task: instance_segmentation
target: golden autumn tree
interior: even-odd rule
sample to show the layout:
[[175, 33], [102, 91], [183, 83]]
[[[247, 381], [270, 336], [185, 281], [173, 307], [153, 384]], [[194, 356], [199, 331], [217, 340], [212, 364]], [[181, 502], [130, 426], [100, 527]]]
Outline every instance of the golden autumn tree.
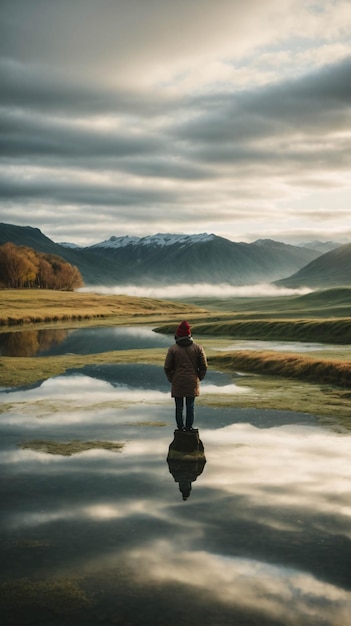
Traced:
[[39, 253], [32, 249], [24, 246], [17, 246], [10, 242], [0, 246], [0, 286], [10, 288], [38, 288], [68, 290], [73, 290], [83, 285], [82, 277], [78, 269], [62, 259], [61, 257], [49, 254]]
[[33, 254], [29, 254], [26, 248], [17, 246], [14, 244], [9, 242], [0, 246], [0, 280], [5, 286], [13, 288], [18, 288], [30, 286], [34, 286], [37, 271], [37, 267], [34, 250]]
[[39, 255], [39, 264], [37, 276], [37, 287], [45, 289], [52, 288], [51, 285], [53, 284], [54, 276], [52, 265], [47, 261], [44, 255]]
[[60, 290], [73, 290], [82, 286], [83, 282], [82, 277], [78, 269], [62, 259], [61, 257], [54, 255], [47, 254], [45, 255], [41, 255], [42, 260], [47, 262], [51, 268], [50, 283], [53, 289]]

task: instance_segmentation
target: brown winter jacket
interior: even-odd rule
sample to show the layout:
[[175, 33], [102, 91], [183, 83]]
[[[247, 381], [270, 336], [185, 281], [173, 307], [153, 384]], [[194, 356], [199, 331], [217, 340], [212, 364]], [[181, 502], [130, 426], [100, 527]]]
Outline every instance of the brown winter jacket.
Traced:
[[164, 365], [164, 369], [168, 380], [172, 383], [171, 392], [171, 397], [189, 397], [198, 396], [200, 392], [200, 386], [199, 382], [203, 379], [207, 371], [207, 361], [206, 356], [202, 347], [194, 342], [191, 338], [186, 338], [179, 340], [169, 348]]

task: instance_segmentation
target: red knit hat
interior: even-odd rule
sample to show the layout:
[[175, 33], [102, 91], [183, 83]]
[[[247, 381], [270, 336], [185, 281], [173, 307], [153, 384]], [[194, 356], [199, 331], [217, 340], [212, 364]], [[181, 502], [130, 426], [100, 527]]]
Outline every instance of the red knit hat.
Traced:
[[189, 323], [186, 321], [182, 321], [184, 322], [180, 323], [175, 333], [176, 337], [186, 337], [191, 336], [191, 332]]

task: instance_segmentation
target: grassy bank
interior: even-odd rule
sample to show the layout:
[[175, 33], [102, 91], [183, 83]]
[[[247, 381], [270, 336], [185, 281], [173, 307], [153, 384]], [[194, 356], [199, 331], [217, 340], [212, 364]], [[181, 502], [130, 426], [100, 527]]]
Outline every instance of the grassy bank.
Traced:
[[283, 340], [306, 341], [336, 343], [347, 344], [351, 343], [351, 318], [346, 319], [320, 320], [263, 320], [241, 321], [205, 324], [199, 324], [194, 331], [203, 334], [227, 335], [232, 337], [245, 338], [264, 340]]
[[139, 321], [140, 316], [153, 316], [157, 315], [159, 319], [165, 316], [189, 316], [201, 314], [204, 310], [199, 308], [194, 305], [148, 298], [140, 298], [122, 295], [113, 295], [109, 296], [96, 294], [69, 292], [63, 292], [48, 290], [0, 290], [0, 327], [57, 322], [82, 321], [99, 319], [118, 320], [122, 323], [127, 319], [135, 318]]
[[164, 351], [158, 350], [123, 350], [87, 355], [77, 355], [73, 354], [50, 357], [0, 357], [0, 375], [1, 385], [5, 387], [16, 387], [29, 386], [45, 380], [53, 376], [59, 375], [70, 369], [78, 369], [82, 368], [86, 365], [93, 365], [121, 363], [142, 363], [159, 364], [163, 363], [164, 355]]
[[[330, 319], [322, 320], [318, 319], [298, 320], [250, 320], [246, 321], [238, 320], [216, 321], [209, 321], [205, 323], [195, 322], [192, 327], [193, 334], [208, 335], [225, 336], [242, 339], [287, 341], [309, 341], [327, 343], [351, 344], [351, 318], [343, 318], [341, 319]], [[167, 324], [157, 328], [156, 331], [163, 333], [171, 333], [175, 331], [175, 326], [171, 324]]]
[[37, 440], [31, 440], [18, 444], [18, 447], [22, 448], [46, 453], [54, 455], [70, 456], [84, 452], [88, 450], [106, 450], [112, 452], [121, 452], [125, 444], [126, 443], [121, 443], [106, 441], [85, 441], [75, 440], [68, 442]]
[[209, 361], [214, 367], [231, 371], [240, 370], [272, 376], [277, 376], [298, 379], [310, 382], [314, 382], [326, 384], [330, 384], [351, 389], [351, 362], [341, 362], [335, 359], [319, 359], [293, 354], [271, 352], [237, 351], [238, 352], [223, 353], [210, 357]]
[[[351, 388], [351, 361], [343, 361], [327, 358], [314, 358], [296, 354], [272, 352], [239, 351], [215, 353], [207, 351], [209, 364], [212, 368], [230, 371], [240, 371], [265, 375], [291, 378], [316, 383], [330, 384], [340, 387]], [[63, 355], [52, 357], [0, 357], [0, 375], [2, 387], [11, 387], [28, 386], [61, 374], [70, 369], [79, 369], [87, 365], [97, 365], [109, 363], [141, 363], [163, 365], [166, 350], [156, 349], [147, 350], [125, 350], [86, 355]]]
[[[235, 378], [232, 381], [242, 389], [241, 393], [206, 396], [200, 395], [196, 402], [200, 409], [202, 404], [210, 406], [243, 409], [252, 408], [264, 412], [272, 410], [277, 411], [288, 411], [310, 415], [317, 416], [319, 421], [341, 432], [350, 432], [351, 427], [350, 412], [350, 392], [342, 388], [321, 383], [310, 383], [300, 380], [269, 375], [259, 376], [254, 373], [247, 373]], [[227, 372], [231, 372], [231, 370], [222, 369]]]
[[[241, 393], [225, 394], [201, 394], [197, 401], [201, 412], [201, 405], [222, 407], [253, 408], [263, 410], [287, 410], [318, 415], [334, 428], [350, 429], [350, 385], [346, 387], [340, 386], [342, 380], [350, 381], [351, 362], [347, 364], [346, 370], [342, 372], [344, 379], [338, 377], [339, 369], [337, 363], [330, 368], [330, 362], [313, 359], [298, 358], [276, 353], [253, 353], [248, 351], [240, 353], [218, 353], [211, 351], [205, 342], [205, 347], [208, 354], [210, 367], [233, 374], [233, 382], [243, 389]], [[58, 375], [70, 369], [81, 369], [88, 365], [123, 363], [147, 363], [163, 366], [165, 351], [157, 349], [110, 352], [92, 355], [64, 355], [57, 357], [22, 358], [0, 357], [0, 377], [3, 385], [9, 387], [28, 386]], [[13, 401], [11, 394], [3, 396], [2, 411], [11, 410]], [[42, 400], [34, 401], [33, 409], [38, 418], [42, 416]], [[95, 411], [103, 410], [110, 403], [108, 399], [104, 401], [97, 400]], [[242, 374], [239, 378], [235, 375], [239, 370]], [[287, 362], [283, 368], [283, 360], [287, 358]], [[54, 410], [50, 403], [49, 412]]]

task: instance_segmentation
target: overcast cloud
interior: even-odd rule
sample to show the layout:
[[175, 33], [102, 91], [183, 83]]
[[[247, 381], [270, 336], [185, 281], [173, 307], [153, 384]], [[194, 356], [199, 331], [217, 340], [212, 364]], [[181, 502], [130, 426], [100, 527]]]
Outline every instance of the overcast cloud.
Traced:
[[343, 242], [351, 240], [351, 36], [351, 14], [349, 1], [261, 0], [180, 0], [176, 3], [163, 0], [2, 0], [0, 42], [0, 119], [1, 137], [0, 166], [0, 221], [37, 227], [55, 241], [70, 241], [85, 245], [127, 233], [141, 236], [158, 232], [189, 233], [212, 232], [237, 241], [269, 237], [289, 242], [334, 239]]

